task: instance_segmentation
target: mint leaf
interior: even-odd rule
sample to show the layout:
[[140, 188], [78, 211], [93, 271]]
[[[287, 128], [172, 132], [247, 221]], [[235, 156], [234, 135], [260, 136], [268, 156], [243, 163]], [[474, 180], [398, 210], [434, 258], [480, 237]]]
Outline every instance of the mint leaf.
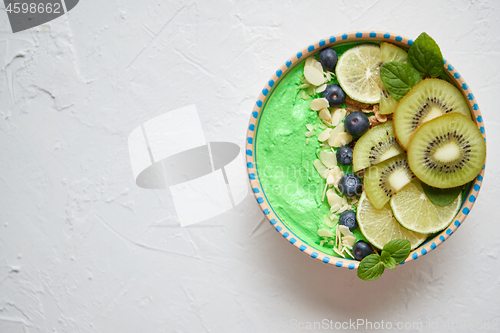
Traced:
[[357, 274], [360, 279], [367, 281], [375, 280], [379, 278], [383, 273], [385, 268], [380, 256], [375, 253], [367, 256], [361, 261], [357, 271]]
[[410, 66], [399, 62], [388, 62], [383, 64], [380, 70], [381, 79], [385, 87], [392, 97], [398, 101], [403, 98], [410, 89], [418, 83], [421, 79], [419, 72]]
[[423, 77], [429, 76], [432, 77], [439, 77], [443, 71], [443, 57], [439, 47], [435, 41], [427, 34], [423, 31], [419, 36], [412, 44], [408, 51], [408, 63], [412, 65], [421, 75]]
[[396, 263], [395, 259], [391, 256], [391, 253], [386, 251], [382, 251], [381, 255], [381, 259], [385, 267], [389, 269], [395, 269], [397, 264]]
[[452, 188], [442, 189], [432, 187], [424, 183], [421, 183], [423, 189], [425, 194], [433, 204], [443, 207], [452, 203], [460, 194], [463, 188], [463, 186], [456, 187]]
[[400, 239], [396, 239], [389, 242], [385, 245], [384, 245], [382, 253], [383, 252], [388, 252], [395, 261], [396, 264], [399, 264], [405, 260], [409, 255], [411, 251], [411, 244], [408, 240]]

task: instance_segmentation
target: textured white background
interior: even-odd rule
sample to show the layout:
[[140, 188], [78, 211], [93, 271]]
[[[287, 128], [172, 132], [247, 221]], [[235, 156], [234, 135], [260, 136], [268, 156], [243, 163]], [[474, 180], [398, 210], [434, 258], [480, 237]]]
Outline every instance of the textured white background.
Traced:
[[[423, 322], [423, 332], [453, 332], [444, 324], [462, 320], [468, 322], [500, 320], [498, 191], [500, 163], [498, 153], [500, 114], [497, 106], [500, 89], [500, 4], [494, 0], [431, 1], [240, 1], [84, 0], [66, 16], [26, 32], [11, 34], [4, 9], [0, 15], [0, 332], [289, 332], [294, 322], [353, 320]], [[177, 229], [170, 199], [157, 190], [143, 190], [134, 185], [127, 147], [127, 135], [139, 124], [166, 111], [193, 103], [197, 105], [208, 141], [244, 142], [246, 125], [258, 93], [279, 65], [300, 49], [321, 38], [351, 30], [382, 30], [416, 38], [424, 30], [438, 41], [444, 55], [466, 79], [479, 102], [486, 124], [489, 152], [485, 180], [479, 199], [463, 226], [444, 245], [415, 262], [385, 273], [377, 282], [361, 282], [353, 272], [328, 266], [306, 257], [280, 237], [266, 221], [251, 195], [236, 209], [193, 228]], [[441, 329], [428, 328], [429, 322]], [[462, 332], [481, 331], [469, 328]]]

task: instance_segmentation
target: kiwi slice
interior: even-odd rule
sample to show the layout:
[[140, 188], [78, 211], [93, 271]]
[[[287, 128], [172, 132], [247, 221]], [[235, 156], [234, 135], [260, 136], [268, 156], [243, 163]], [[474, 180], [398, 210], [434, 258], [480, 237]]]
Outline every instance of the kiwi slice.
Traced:
[[364, 189], [374, 207], [381, 209], [389, 201], [391, 197], [409, 183], [415, 177], [408, 165], [406, 154], [401, 154], [368, 168], [364, 177]]
[[451, 113], [431, 120], [418, 128], [411, 139], [408, 150], [408, 160], [410, 168], [421, 181], [431, 186], [439, 188], [448, 188], [460, 186], [473, 180], [482, 169], [485, 160], [486, 146], [482, 135], [474, 122], [469, 118], [457, 113]]
[[[408, 55], [406, 51], [390, 43], [382, 42], [380, 45], [380, 50], [381, 62], [380, 66], [385, 63], [391, 61], [395, 61], [407, 64], [407, 59]], [[392, 97], [383, 86], [381, 90], [380, 108], [379, 112], [382, 114], [389, 114], [393, 113], [396, 107], [398, 102]]]
[[392, 121], [388, 121], [385, 123], [377, 126], [371, 129], [359, 138], [353, 150], [353, 167], [355, 172], [374, 165], [405, 152], [398, 144], [395, 136]]
[[402, 98], [397, 106], [393, 117], [395, 133], [400, 144], [404, 149], [408, 149], [408, 145], [412, 134], [419, 126], [428, 121], [444, 114], [455, 112], [460, 113], [470, 118], [470, 113], [469, 108], [465, 99], [461, 92], [452, 84], [440, 79], [425, 79], [415, 86]]

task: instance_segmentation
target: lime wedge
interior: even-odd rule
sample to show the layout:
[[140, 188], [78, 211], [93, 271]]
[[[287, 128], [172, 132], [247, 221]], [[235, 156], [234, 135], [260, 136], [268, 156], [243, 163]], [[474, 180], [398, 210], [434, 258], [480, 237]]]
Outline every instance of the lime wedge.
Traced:
[[381, 209], [376, 209], [371, 203], [364, 192], [363, 192], [359, 201], [357, 211], [357, 219], [359, 227], [362, 233], [369, 242], [377, 248], [382, 249], [385, 244], [394, 239], [405, 239], [411, 242], [411, 249], [414, 249], [424, 242], [428, 235], [414, 232], [402, 227], [394, 217], [388, 203]]
[[390, 204], [394, 215], [398, 222], [404, 227], [413, 231], [421, 233], [432, 233], [440, 231], [447, 227], [453, 220], [459, 210], [462, 198], [461, 194], [449, 205], [441, 207], [432, 203], [426, 196], [420, 183], [414, 181], [405, 186], [402, 190], [394, 195], [391, 199]]
[[351, 98], [357, 101], [370, 104], [374, 104], [379, 102], [381, 94], [381, 88], [382, 84], [380, 78], [380, 70], [379, 66], [381, 62], [380, 53], [380, 49], [378, 45], [370, 44], [363, 44], [350, 49], [343, 54], [338, 61], [336, 68], [336, 75], [340, 85], [346, 94]]

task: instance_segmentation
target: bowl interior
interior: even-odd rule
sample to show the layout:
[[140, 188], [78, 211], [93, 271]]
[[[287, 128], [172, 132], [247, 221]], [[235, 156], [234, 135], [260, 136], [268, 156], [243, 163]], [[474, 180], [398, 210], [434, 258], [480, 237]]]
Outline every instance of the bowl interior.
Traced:
[[[324, 252], [310, 244], [287, 225], [283, 218], [278, 215], [273, 207], [273, 203], [269, 201], [262, 186], [258, 161], [255, 145], [261, 119], [269, 99], [282, 80], [298, 65], [308, 57], [317, 53], [327, 47], [332, 47], [354, 42], [376, 42], [387, 41], [397, 46], [407, 49], [414, 42], [409, 39], [392, 33], [369, 31], [371, 32], [362, 31], [341, 34], [317, 41], [296, 53], [281, 66], [270, 79], [261, 92], [252, 112], [247, 132], [246, 149], [246, 158], [248, 175], [254, 195], [261, 209], [277, 232], [281, 234], [287, 241], [309, 256], [325, 263], [349, 269], [356, 269], [360, 262], [351, 258], [344, 259]], [[433, 250], [451, 236], [464, 221], [476, 200], [484, 177], [485, 165], [482, 171], [465, 190], [465, 193], [461, 208], [450, 226], [441, 232], [430, 237], [416, 249], [412, 251], [406, 262], [416, 259]], [[460, 90], [467, 100], [473, 119], [486, 141], [483, 119], [479, 107], [471, 90], [461, 75], [447, 60], [443, 59], [445, 72], [453, 84]]]

